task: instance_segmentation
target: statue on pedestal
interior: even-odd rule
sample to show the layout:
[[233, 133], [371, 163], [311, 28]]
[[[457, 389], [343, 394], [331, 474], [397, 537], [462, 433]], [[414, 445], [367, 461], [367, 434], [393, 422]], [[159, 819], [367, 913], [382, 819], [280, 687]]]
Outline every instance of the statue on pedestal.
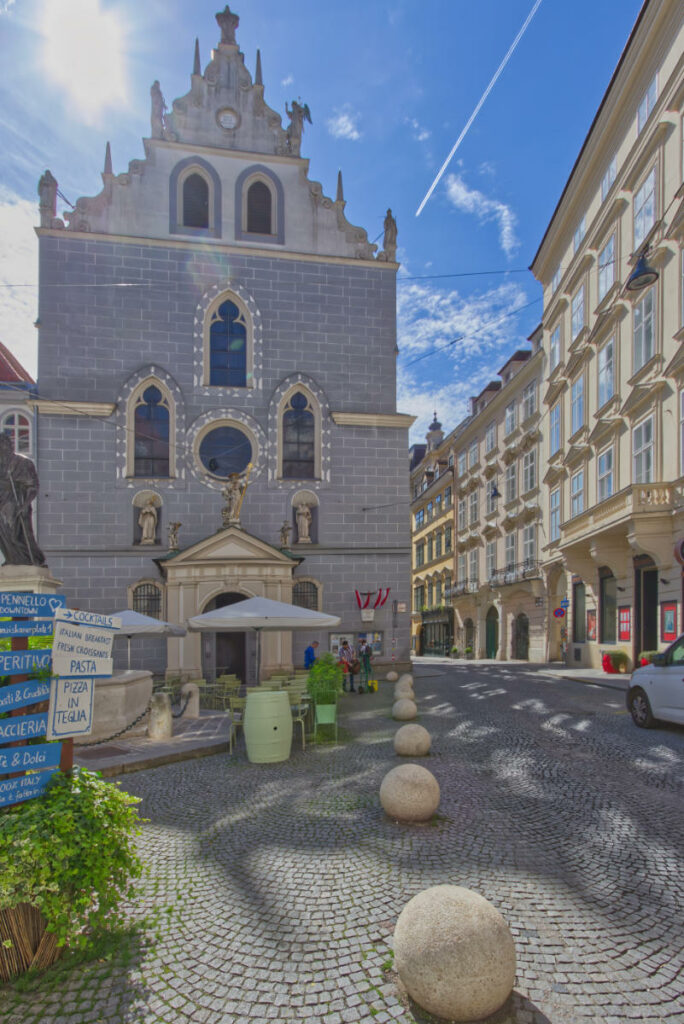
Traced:
[[179, 546], [178, 532], [183, 523], [180, 522], [173, 522], [168, 524], [167, 530], [168, 536], [168, 546], [170, 550], [178, 550]]
[[311, 543], [310, 532], [310, 527], [312, 519], [312, 515], [310, 509], [306, 504], [303, 503], [296, 506], [297, 539], [298, 543]]
[[46, 560], [34, 537], [31, 514], [31, 505], [38, 493], [39, 482], [35, 466], [29, 458], [15, 453], [10, 436], [0, 433], [0, 548], [8, 565], [23, 565], [46, 566]]
[[234, 473], [230, 474], [227, 484], [222, 488], [221, 493], [225, 501], [225, 505], [222, 509], [222, 522], [224, 528], [233, 525], [239, 525], [240, 519], [240, 511], [252, 464], [249, 463], [244, 473]]
[[379, 254], [378, 259], [385, 261], [396, 262], [397, 240], [397, 225], [390, 208], [387, 212], [384, 222], [384, 228], [383, 251]]
[[40, 227], [51, 227], [53, 219], [56, 217], [56, 201], [58, 185], [57, 181], [48, 169], [40, 178], [38, 186], [39, 201], [40, 223]]
[[156, 543], [156, 532], [158, 517], [158, 511], [153, 499], [149, 498], [141, 508], [138, 518], [138, 523], [141, 529], [141, 544], [152, 544]]
[[286, 519], [280, 529], [280, 546], [284, 548], [288, 546], [289, 540], [289, 536], [292, 530], [291, 525]]
[[293, 99], [291, 110], [285, 103], [285, 111], [291, 122], [286, 131], [288, 152], [293, 155], [300, 156], [301, 141], [303, 132], [303, 123], [305, 119], [312, 125], [311, 113], [307, 104], [303, 105]]
[[214, 15], [221, 30], [221, 37], [220, 44], [237, 45], [236, 42], [235, 32], [239, 24], [239, 16], [230, 11], [229, 5], [226, 5], [225, 10]]
[[151, 98], [151, 137], [159, 139], [164, 138], [164, 130], [165, 126], [164, 121], [167, 108], [160, 86], [159, 80], [155, 80], [150, 90]]

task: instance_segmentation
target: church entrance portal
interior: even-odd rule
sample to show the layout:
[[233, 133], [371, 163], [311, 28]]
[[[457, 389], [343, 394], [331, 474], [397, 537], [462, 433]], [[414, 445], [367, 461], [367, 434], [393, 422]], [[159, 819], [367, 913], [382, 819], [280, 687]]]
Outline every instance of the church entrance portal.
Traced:
[[[215, 680], [217, 676], [224, 674], [235, 674], [240, 680], [245, 681], [245, 657], [246, 635], [245, 631], [231, 632], [203, 633], [203, 648], [202, 661], [204, 678], [211, 681]], [[246, 599], [246, 594], [232, 592], [220, 594], [210, 601], [202, 611], [206, 612], [218, 609]]]

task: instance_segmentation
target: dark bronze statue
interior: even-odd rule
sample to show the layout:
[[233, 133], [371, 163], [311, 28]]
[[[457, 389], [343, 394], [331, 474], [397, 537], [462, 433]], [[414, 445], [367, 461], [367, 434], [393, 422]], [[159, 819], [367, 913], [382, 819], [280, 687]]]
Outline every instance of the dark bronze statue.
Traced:
[[8, 565], [27, 565], [46, 566], [46, 560], [34, 537], [31, 516], [31, 505], [38, 493], [38, 476], [33, 462], [26, 457], [15, 453], [9, 436], [0, 433], [0, 548]]

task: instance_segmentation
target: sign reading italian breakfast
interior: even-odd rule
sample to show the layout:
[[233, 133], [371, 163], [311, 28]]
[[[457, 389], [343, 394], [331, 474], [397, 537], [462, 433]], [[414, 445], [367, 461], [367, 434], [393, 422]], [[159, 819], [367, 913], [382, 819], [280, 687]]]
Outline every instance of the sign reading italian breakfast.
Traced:
[[65, 595], [45, 594], [40, 594], [25, 592], [0, 592], [0, 616], [20, 617], [24, 616], [33, 617], [52, 617], [58, 609], [64, 607], [66, 603]]

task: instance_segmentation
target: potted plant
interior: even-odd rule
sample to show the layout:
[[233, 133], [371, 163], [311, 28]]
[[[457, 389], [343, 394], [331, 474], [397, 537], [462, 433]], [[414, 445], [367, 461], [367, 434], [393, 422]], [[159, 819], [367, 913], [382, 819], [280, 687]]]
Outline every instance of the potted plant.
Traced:
[[460, 651], [459, 650], [458, 646], [453, 645], [451, 648], [451, 657], [456, 660], [459, 656]]
[[660, 652], [653, 650], [646, 650], [640, 652], [638, 656], [637, 661], [638, 666], [642, 667], [651, 663], [653, 656]]
[[133, 880], [141, 874], [142, 864], [134, 844], [141, 823], [135, 806], [140, 800], [83, 768], [68, 774], [56, 772], [43, 796], [11, 807], [0, 814], [0, 980], [7, 981], [31, 968], [45, 968], [57, 960], [65, 946], [86, 949], [99, 932], [121, 923], [120, 900], [133, 894]]
[[608, 674], [627, 673], [629, 662], [629, 658], [626, 652], [622, 650], [611, 650], [603, 653], [602, 660], [602, 666], [604, 671]]
[[340, 664], [336, 661], [331, 653], [324, 653], [310, 668], [307, 683], [307, 690], [314, 702], [314, 738], [315, 740], [318, 724], [333, 725], [335, 730], [335, 738], [337, 738], [337, 699], [343, 685], [343, 672]]
[[465, 649], [465, 655], [467, 659], [472, 659], [473, 657], [473, 650], [472, 646], [466, 646]]

